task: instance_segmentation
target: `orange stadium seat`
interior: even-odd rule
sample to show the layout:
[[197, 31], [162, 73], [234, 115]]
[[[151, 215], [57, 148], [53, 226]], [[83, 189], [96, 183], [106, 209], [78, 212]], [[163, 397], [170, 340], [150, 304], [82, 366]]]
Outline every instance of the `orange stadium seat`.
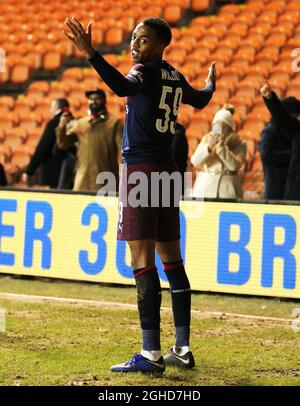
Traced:
[[170, 51], [166, 54], [168, 55], [167, 57], [171, 64], [173, 62], [178, 65], [182, 65], [185, 62], [187, 53], [185, 49], [179, 48], [181, 49], [170, 49]]
[[273, 31], [273, 34], [281, 33], [285, 34], [287, 38], [290, 38], [293, 34], [294, 30], [294, 26], [293, 23], [286, 21], [279, 21], [279, 24], [273, 28], [272, 33]]
[[36, 129], [31, 129], [28, 133], [27, 139], [25, 143], [26, 145], [27, 146], [32, 147], [36, 147], [39, 141], [43, 131], [43, 128], [34, 128]]
[[286, 2], [283, 0], [284, 1], [274, 0], [265, 5], [264, 9], [266, 10], [270, 10], [275, 11], [279, 14], [281, 13], [284, 8]]
[[258, 119], [254, 118], [247, 118], [243, 125], [243, 130], [247, 130], [250, 131], [251, 135], [251, 139], [252, 138], [258, 141], [260, 137], [260, 134], [265, 125], [264, 122]]
[[22, 128], [27, 130], [30, 131], [32, 129], [36, 128], [38, 126], [36, 120], [32, 118], [27, 118], [29, 119], [23, 119], [22, 122]]
[[292, 85], [290, 84], [287, 89], [286, 94], [286, 96], [293, 96], [299, 99], [300, 101], [300, 84], [298, 85]]
[[49, 93], [53, 92], [51, 91], [57, 91], [65, 93], [63, 94], [68, 94], [72, 87], [71, 83], [69, 82], [58, 81], [54, 81], [50, 83], [50, 88]]
[[6, 117], [7, 116], [1, 117], [0, 115], [0, 128], [6, 129], [6, 130], [12, 127], [13, 127], [13, 123], [11, 119]]
[[83, 79], [83, 71], [81, 68], [75, 67], [74, 67], [66, 69], [63, 73], [62, 76], [63, 79], [67, 78], [71, 78], [77, 81], [79, 81]]
[[[111, 64], [115, 67], [117, 67], [120, 59], [121, 60], [124, 62], [125, 62], [125, 60], [124, 55], [121, 59], [118, 55], [114, 54], [110, 53], [112, 54], [105, 54], [105, 59]], [[84, 74], [89, 71], [91, 70], [89, 69], [87, 69], [83, 71]], [[129, 60], [128, 62], [130, 62]]]
[[289, 80], [290, 80], [294, 73], [292, 69], [291, 68], [291, 62], [290, 58], [287, 60], [283, 60], [278, 62], [272, 69], [272, 73], [285, 73], [289, 76]]
[[20, 121], [24, 120], [22, 119], [27, 119], [32, 113], [32, 111], [29, 106], [23, 105], [16, 105], [14, 110], [14, 114], [16, 114], [19, 118]]
[[191, 0], [191, 8], [196, 12], [202, 12], [204, 11], [212, 5], [212, 1], [210, 0]]
[[183, 11], [180, 5], [172, 4], [170, 4], [166, 6], [163, 11], [163, 17], [167, 22], [171, 24], [175, 23], [181, 19], [183, 12]]
[[124, 37], [124, 33], [122, 28], [118, 27], [110, 27], [105, 33], [104, 37], [104, 41], [107, 46], [115, 46], [119, 44], [123, 41]]
[[10, 79], [13, 83], [20, 84], [28, 80], [30, 76], [30, 70], [29, 66], [21, 64], [18, 64], [13, 67], [11, 72]]
[[207, 28], [207, 27], [211, 26], [212, 22], [212, 19], [210, 17], [204, 16], [198, 16], [200, 17], [195, 17], [192, 21], [191, 26], [195, 26], [199, 25], [199, 26]]
[[254, 107], [252, 111], [248, 114], [247, 118], [252, 119], [266, 123], [267, 122], [270, 120], [270, 114], [266, 107], [262, 108], [256, 108]]
[[253, 63], [255, 59], [255, 49], [251, 47], [245, 47], [241, 48], [241, 46], [238, 51], [234, 54], [233, 60], [244, 60], [250, 63]]
[[12, 110], [14, 107], [15, 103], [15, 99], [13, 97], [9, 96], [0, 96], [0, 106], [5, 106], [10, 110]]
[[283, 46], [286, 42], [287, 38], [287, 35], [284, 33], [274, 33], [274, 32], [266, 39], [265, 44], [265, 46], [275, 46], [279, 47]]
[[[16, 149], [20, 148], [23, 143], [23, 138], [14, 131], [16, 129], [11, 129], [10, 131], [9, 128], [6, 132], [4, 142], [4, 144], [8, 145], [11, 149], [13, 151], [17, 150]], [[24, 128], [23, 130], [22, 129], [23, 133], [25, 132]]]
[[266, 22], [274, 26], [277, 21], [277, 14], [275, 11], [271, 10], [272, 11], [265, 11], [260, 14], [257, 20], [257, 22], [261, 23], [262, 22]]
[[247, 24], [243, 23], [233, 23], [229, 29], [228, 28], [227, 35], [232, 34], [240, 36], [242, 38], [244, 38], [247, 34], [249, 29]]
[[45, 101], [41, 102], [38, 104], [36, 106], [33, 113], [36, 117], [39, 117], [39, 120], [36, 121], [43, 121], [48, 120], [51, 118], [50, 105], [50, 101], [49, 103], [46, 99]]
[[249, 33], [249, 35], [244, 39], [242, 44], [241, 45], [242, 48], [247, 47], [251, 47], [255, 49], [255, 51], [259, 50], [262, 46], [264, 43], [264, 36], [260, 34], [256, 33]]
[[30, 159], [30, 155], [25, 151], [20, 150], [13, 153], [11, 160], [11, 164], [16, 166], [18, 169], [23, 170], [28, 166]]
[[62, 98], [66, 97], [66, 93], [65, 90], [61, 89], [51, 89], [51, 87], [47, 96], [49, 98], [53, 100], [54, 99]]
[[222, 88], [220, 90], [219, 86], [213, 96], [213, 99], [214, 103], [217, 103], [221, 105], [225, 104], [228, 100], [230, 96], [230, 92], [228, 89]]
[[0, 116], [4, 116], [8, 113], [9, 113], [10, 110], [9, 107], [4, 104], [0, 104]]
[[4, 163], [8, 162], [10, 160], [12, 153], [11, 147], [8, 144], [4, 143], [0, 144], [0, 155], [2, 155], [2, 161], [0, 162]]
[[49, 51], [45, 53], [43, 60], [43, 66], [45, 69], [50, 71], [55, 70], [61, 66], [62, 62], [62, 55], [57, 51]]
[[48, 92], [50, 88], [50, 84], [48, 82], [44, 81], [37, 81], [31, 83], [28, 88], [28, 92], [29, 94], [34, 92], [37, 91], [43, 94], [43, 95], [47, 95]]
[[230, 4], [223, 6], [219, 11], [219, 13], [222, 15], [226, 13], [231, 14], [233, 14], [235, 16], [239, 14], [241, 10], [240, 6], [238, 5], [232, 4]]
[[230, 28], [228, 29], [226, 25], [221, 23], [217, 23], [219, 24], [215, 24], [210, 27], [205, 31], [205, 35], [210, 35], [215, 36], [219, 39], [221, 39], [224, 37], [225, 33], [229, 33], [230, 32]]
[[210, 131], [211, 126], [208, 120], [203, 119], [201, 120], [193, 120], [191, 124], [188, 127], [186, 131], [186, 134], [188, 138], [192, 138], [195, 137], [199, 139], [201, 138]]

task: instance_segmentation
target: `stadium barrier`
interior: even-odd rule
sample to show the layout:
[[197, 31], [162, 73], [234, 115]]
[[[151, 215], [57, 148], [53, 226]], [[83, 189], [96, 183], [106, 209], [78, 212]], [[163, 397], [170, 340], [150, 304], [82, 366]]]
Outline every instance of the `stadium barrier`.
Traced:
[[[182, 201], [180, 206], [181, 226], [181, 247], [192, 289], [196, 291], [205, 291], [293, 298], [300, 298], [300, 272], [297, 266], [300, 260], [300, 240], [298, 240], [300, 223], [300, 206], [291, 202], [269, 202], [221, 201], [211, 199], [204, 201]], [[116, 241], [116, 229], [118, 213], [118, 200], [114, 197], [96, 198], [95, 194], [69, 193], [11, 190], [2, 188], [0, 192], [0, 273], [5, 274], [13, 274], [84, 281], [134, 285], [130, 263], [130, 256], [124, 241]], [[166, 278], [158, 258], [157, 263], [163, 287], [167, 287]]]

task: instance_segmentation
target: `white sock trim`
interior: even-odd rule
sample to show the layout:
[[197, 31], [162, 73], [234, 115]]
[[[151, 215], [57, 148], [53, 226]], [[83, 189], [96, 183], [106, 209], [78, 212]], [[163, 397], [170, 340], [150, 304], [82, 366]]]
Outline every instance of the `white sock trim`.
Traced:
[[174, 345], [173, 347], [173, 351], [178, 355], [183, 356], [189, 352], [190, 350], [189, 346], [177, 347]]
[[150, 361], [154, 361], [154, 362], [158, 361], [161, 356], [161, 351], [159, 350], [152, 350], [150, 351], [146, 350], [142, 350], [141, 353], [142, 356], [150, 360]]

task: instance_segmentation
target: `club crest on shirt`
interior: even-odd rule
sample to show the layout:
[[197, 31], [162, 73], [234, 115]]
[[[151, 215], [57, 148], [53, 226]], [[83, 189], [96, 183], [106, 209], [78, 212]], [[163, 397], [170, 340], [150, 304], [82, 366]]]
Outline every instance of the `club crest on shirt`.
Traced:
[[131, 70], [129, 74], [129, 75], [134, 77], [138, 79], [142, 84], [143, 82], [143, 76], [142, 72], [135, 70]]

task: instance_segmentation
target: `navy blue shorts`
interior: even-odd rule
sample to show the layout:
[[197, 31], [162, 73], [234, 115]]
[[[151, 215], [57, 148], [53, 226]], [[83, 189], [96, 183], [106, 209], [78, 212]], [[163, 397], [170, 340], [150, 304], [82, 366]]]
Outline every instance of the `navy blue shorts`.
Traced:
[[[176, 176], [180, 176], [177, 167], [175, 163], [145, 163], [141, 164], [125, 164], [123, 165], [119, 191], [119, 215], [117, 235], [117, 240], [124, 240], [128, 241], [150, 239], [163, 242], [180, 240], [179, 203], [181, 188], [179, 194], [174, 181], [170, 181], [170, 203], [168, 207], [164, 207], [166, 201], [162, 197], [162, 187], [160, 184], [159, 202], [157, 202], [157, 188], [151, 187], [151, 174], [165, 172]], [[147, 185], [147, 204], [145, 205], [145, 196], [141, 197], [141, 193], [137, 194], [133, 189], [137, 190], [135, 186], [140, 185], [140, 180], [133, 184], [128, 184], [129, 176], [136, 172], [142, 173], [144, 179], [148, 179], [144, 185]], [[143, 203], [135, 207], [137, 203], [131, 204], [130, 196], [137, 196]], [[153, 204], [153, 198], [156, 203]]]

